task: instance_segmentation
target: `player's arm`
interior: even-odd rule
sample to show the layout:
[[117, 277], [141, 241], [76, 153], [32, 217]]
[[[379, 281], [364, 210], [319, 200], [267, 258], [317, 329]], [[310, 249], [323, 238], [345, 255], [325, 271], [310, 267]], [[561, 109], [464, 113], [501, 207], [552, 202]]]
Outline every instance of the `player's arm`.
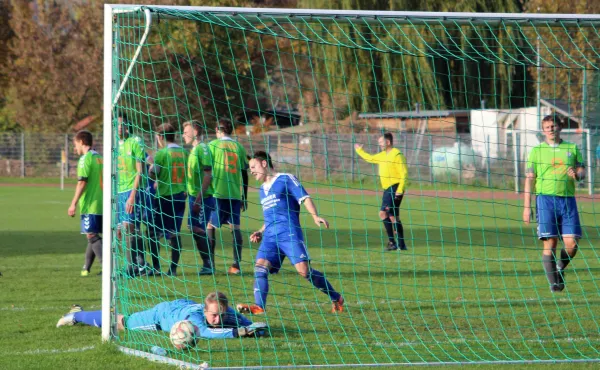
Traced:
[[314, 203], [310, 197], [306, 197], [303, 202], [304, 205], [307, 210], [312, 217], [316, 225], [320, 227], [322, 223], [323, 224], [324, 224], [326, 228], [330, 228], [328, 223], [324, 218], [320, 217], [319, 216], [316, 207]]
[[262, 236], [266, 227], [266, 226], [264, 223], [261, 228], [250, 235], [250, 241], [253, 243], [257, 243], [261, 241], [262, 240]]
[[525, 224], [529, 224], [531, 220], [531, 193], [535, 186], [536, 176], [534, 159], [537, 152], [534, 148], [530, 154], [527, 162], [526, 169], [526, 174], [524, 190], [524, 207], [522, 219]]
[[74, 217], [76, 213], [76, 207], [86, 187], [87, 183], [87, 178], [84, 178], [80, 177], [78, 181], [76, 186], [75, 193], [70, 206], [68, 210], [68, 215], [72, 217]]
[[581, 181], [581, 180], [585, 179], [586, 175], [585, 167], [581, 153], [578, 148], [579, 147], [576, 147], [575, 152], [575, 169], [572, 168], [574, 167], [569, 167], [567, 171], [568, 176], [572, 178], [577, 181]]
[[376, 154], [370, 154], [365, 151], [364, 152], [363, 145], [361, 144], [355, 144], [355, 149], [356, 153], [368, 163], [377, 164], [382, 162], [382, 158], [383, 158], [382, 154], [385, 155], [385, 152], [381, 152]]
[[126, 203], [126, 213], [131, 214], [134, 210], [135, 201], [137, 192], [141, 181], [141, 177], [143, 169], [143, 164], [140, 160], [136, 160], [136, 174], [134, 180], [133, 186], [128, 199]]
[[404, 194], [408, 177], [408, 169], [407, 162], [405, 156], [401, 153], [399, 153], [396, 164], [399, 170], [398, 186], [396, 192], [396, 197], [402, 196]]

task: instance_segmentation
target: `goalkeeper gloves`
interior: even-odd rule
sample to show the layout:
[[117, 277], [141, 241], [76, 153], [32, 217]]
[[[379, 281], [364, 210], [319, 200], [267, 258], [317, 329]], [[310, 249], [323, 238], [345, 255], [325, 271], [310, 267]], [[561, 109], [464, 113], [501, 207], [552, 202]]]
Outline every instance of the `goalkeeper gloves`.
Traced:
[[238, 337], [262, 337], [268, 335], [269, 331], [267, 324], [258, 322], [245, 327], [241, 327], [237, 329]]

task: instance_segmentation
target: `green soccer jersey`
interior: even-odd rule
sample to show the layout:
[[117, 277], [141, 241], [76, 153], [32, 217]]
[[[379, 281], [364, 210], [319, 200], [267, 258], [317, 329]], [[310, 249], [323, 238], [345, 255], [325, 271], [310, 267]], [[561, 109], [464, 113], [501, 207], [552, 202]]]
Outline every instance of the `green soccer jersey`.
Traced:
[[[203, 143], [200, 143], [192, 149], [188, 160], [187, 187], [188, 194], [195, 197], [201, 190], [204, 177], [204, 169], [208, 167], [212, 168], [212, 162], [209, 150], [207, 145]], [[207, 197], [213, 194], [212, 184], [203, 195], [203, 197]]]
[[80, 213], [83, 215], [85, 214], [102, 215], [103, 205], [102, 179], [103, 163], [103, 158], [95, 150], [89, 150], [87, 153], [80, 157], [77, 168], [77, 174], [79, 181], [86, 181], [86, 186], [79, 200]]
[[228, 137], [214, 140], [209, 143], [209, 150], [213, 160], [213, 177], [212, 184], [215, 198], [222, 199], [234, 199], [241, 200], [241, 195], [242, 171], [248, 169], [248, 162], [245, 149], [241, 144]]
[[154, 157], [154, 171], [156, 172], [157, 190], [156, 196], [164, 197], [185, 192], [187, 186], [186, 171], [188, 154], [185, 149], [175, 144], [169, 144], [166, 148], [159, 150]]
[[566, 174], [569, 167], [575, 168], [584, 166], [581, 153], [576, 144], [564, 141], [559, 144], [554, 146], [544, 142], [533, 148], [529, 154], [527, 165], [527, 173], [535, 173], [536, 185], [535, 193], [539, 195], [548, 195], [566, 197], [570, 197], [575, 196], [575, 181]]
[[[119, 143], [118, 152], [118, 192], [120, 193], [132, 190], [137, 173], [136, 164], [138, 162], [143, 162], [145, 159], [145, 152], [144, 152], [142, 139], [136, 136], [131, 136]], [[143, 188], [143, 184], [140, 181], [139, 188]]]

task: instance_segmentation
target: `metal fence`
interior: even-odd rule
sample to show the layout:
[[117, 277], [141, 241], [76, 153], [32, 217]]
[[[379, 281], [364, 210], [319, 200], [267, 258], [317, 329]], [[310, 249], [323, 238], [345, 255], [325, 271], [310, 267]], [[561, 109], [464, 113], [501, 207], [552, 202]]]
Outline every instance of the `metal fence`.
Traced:
[[[436, 183], [459, 183], [510, 190], [522, 188], [527, 147], [520, 140], [513, 140], [510, 132], [496, 142], [487, 141], [481, 150], [472, 149], [483, 145], [474, 145], [470, 134], [399, 133], [393, 144], [402, 151], [407, 158], [410, 182], [421, 186]], [[354, 152], [354, 144], [362, 144], [367, 152], [378, 153], [377, 140], [380, 134], [278, 134], [241, 136], [237, 139], [243, 144], [249, 153], [263, 149], [270, 153], [279, 171], [291, 172], [307, 181], [322, 182], [330, 181], [342, 183], [353, 182], [378, 183], [377, 166], [363, 160]], [[78, 157], [73, 151], [72, 134], [0, 134], [0, 177], [75, 177]], [[597, 159], [596, 150], [600, 137], [592, 135], [589, 141], [582, 135], [571, 135], [564, 138], [579, 144], [587, 163], [591, 157], [592, 177], [585, 180], [594, 186]], [[152, 137], [148, 136], [144, 138], [149, 155], [154, 151]], [[97, 151], [103, 152], [101, 134], [95, 134]]]

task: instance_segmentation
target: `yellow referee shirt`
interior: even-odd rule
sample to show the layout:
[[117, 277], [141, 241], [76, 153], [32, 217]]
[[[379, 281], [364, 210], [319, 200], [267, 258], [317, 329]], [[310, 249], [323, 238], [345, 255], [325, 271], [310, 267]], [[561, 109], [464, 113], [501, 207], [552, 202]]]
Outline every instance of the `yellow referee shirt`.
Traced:
[[369, 163], [377, 164], [379, 169], [379, 175], [382, 187], [386, 189], [393, 185], [398, 184], [397, 193], [404, 193], [408, 176], [408, 169], [406, 159], [400, 150], [394, 148], [388, 152], [385, 151], [372, 155], [361, 149], [356, 149], [357, 154]]

